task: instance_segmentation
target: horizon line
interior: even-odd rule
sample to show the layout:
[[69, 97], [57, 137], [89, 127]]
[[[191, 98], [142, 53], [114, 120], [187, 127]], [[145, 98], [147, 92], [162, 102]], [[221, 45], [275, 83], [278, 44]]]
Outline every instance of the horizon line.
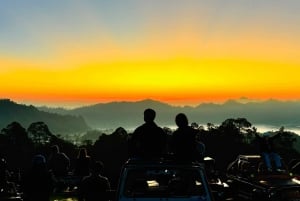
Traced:
[[[230, 98], [223, 101], [199, 101], [198, 103], [190, 104], [177, 103], [177, 104], [171, 101], [164, 101], [150, 98], [146, 98], [137, 100], [115, 100], [107, 101], [89, 102], [73, 100], [69, 101], [64, 101], [50, 102], [46, 103], [45, 101], [19, 100], [11, 99], [13, 98], [8, 98], [0, 97], [0, 101], [5, 101], [5, 100], [14, 102], [18, 104], [29, 105], [31, 105], [37, 107], [57, 108], [68, 109], [75, 109], [77, 108], [93, 106], [99, 104], [121, 103], [123, 102], [128, 103], [136, 103], [146, 101], [152, 101], [170, 105], [170, 106], [179, 107], [197, 107], [203, 104], [215, 104], [220, 105], [225, 104], [232, 101], [243, 104], [252, 103], [257, 103], [269, 101], [288, 102], [295, 102], [300, 101], [299, 99], [292, 100], [283, 100], [274, 98], [262, 99], [252, 99], [245, 97], [238, 98], [236, 99]], [[185, 101], [180, 101], [183, 102]]]

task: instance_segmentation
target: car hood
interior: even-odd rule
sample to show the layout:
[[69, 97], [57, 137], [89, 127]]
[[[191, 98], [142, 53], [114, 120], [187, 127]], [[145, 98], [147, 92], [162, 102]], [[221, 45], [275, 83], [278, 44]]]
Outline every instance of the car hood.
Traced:
[[202, 196], [204, 197], [200, 196], [196, 196], [192, 197], [184, 197], [170, 198], [172, 197], [168, 198], [138, 198], [139, 197], [135, 198], [124, 198], [118, 201], [159, 201], [163, 200], [174, 201], [180, 201], [178, 200], [183, 201], [208, 201], [211, 199], [207, 199], [209, 198]]
[[264, 176], [260, 176], [256, 178], [256, 182], [260, 184], [261, 185], [268, 187], [282, 187], [295, 186], [299, 186], [300, 189], [300, 180], [299, 180], [288, 175], [266, 175]]

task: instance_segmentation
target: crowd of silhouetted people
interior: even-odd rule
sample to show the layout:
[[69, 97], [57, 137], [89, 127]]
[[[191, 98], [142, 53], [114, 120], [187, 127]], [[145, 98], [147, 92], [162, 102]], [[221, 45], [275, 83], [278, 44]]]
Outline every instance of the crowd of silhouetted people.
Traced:
[[[18, 186], [9, 180], [10, 176], [4, 156], [1, 159], [0, 168], [0, 198], [11, 195], [16, 195], [21, 192], [21, 198], [25, 201], [49, 201], [52, 194], [68, 190], [76, 191], [76, 196], [79, 201], [107, 200], [106, 192], [111, 188], [109, 179], [103, 175], [104, 164], [100, 161], [96, 161], [88, 155], [86, 148], [80, 148], [73, 168], [71, 170], [70, 159], [65, 153], [61, 152], [58, 145], [51, 146], [51, 153], [47, 159], [41, 152], [32, 158], [32, 165], [30, 169], [20, 175]], [[205, 151], [205, 146], [199, 139], [199, 131], [190, 126], [186, 114], [180, 113], [175, 117], [175, 122], [178, 128], [172, 133], [171, 140], [169, 140], [164, 130], [155, 123], [156, 112], [152, 109], [146, 109], [144, 112], [144, 124], [136, 128], [128, 140], [129, 157], [138, 159], [153, 160], [161, 158], [171, 154], [173, 160], [179, 162], [190, 162], [195, 161], [202, 162]], [[257, 136], [262, 142], [262, 155], [269, 166], [269, 156], [276, 156], [274, 151], [270, 146], [271, 139], [263, 137]], [[71, 178], [72, 182], [66, 183], [67, 178]], [[281, 164], [277, 161], [276, 165], [280, 168]]]
[[[75, 161], [73, 169], [71, 169], [70, 159], [65, 153], [61, 152], [58, 145], [51, 146], [51, 153], [47, 159], [41, 152], [32, 158], [31, 168], [19, 175], [18, 185], [8, 180], [10, 177], [5, 158], [1, 158], [1, 175], [0, 182], [1, 192], [1, 197], [13, 196], [21, 192], [20, 200], [21, 198], [25, 201], [49, 201], [52, 194], [61, 192], [67, 190], [76, 190], [76, 195], [79, 201], [106, 200], [105, 192], [111, 189], [110, 183], [108, 178], [102, 175], [104, 164], [100, 161], [95, 161], [88, 154], [86, 149], [82, 148], [78, 151], [78, 155]], [[175, 121], [178, 127], [174, 133], [171, 142], [167, 142], [167, 135], [162, 128], [155, 123], [156, 112], [152, 109], [146, 109], [144, 112], [144, 124], [136, 128], [132, 135], [128, 140], [129, 157], [151, 160], [160, 158], [171, 152], [174, 153], [174, 160], [183, 161], [199, 161], [203, 158], [204, 146], [197, 140], [197, 131], [188, 125], [188, 120], [185, 114], [181, 113], [176, 116]], [[72, 182], [66, 183], [67, 178], [71, 178]]]
[[[40, 154], [35, 155], [32, 159], [31, 168], [20, 174], [17, 182], [12, 181], [10, 173], [7, 167], [7, 163], [4, 157], [1, 158], [0, 165], [0, 200], [13, 200], [36, 201], [49, 201], [51, 197], [54, 193], [61, 193], [64, 191], [71, 190], [76, 191], [76, 196], [79, 201], [106, 200], [106, 191], [110, 190], [110, 183], [107, 177], [102, 176], [104, 165], [101, 161], [94, 161], [88, 156], [85, 148], [81, 148], [76, 159], [74, 170], [70, 171], [70, 160], [67, 155], [61, 152], [60, 153], [58, 145], [54, 145], [52, 148], [52, 152], [48, 159], [44, 155]], [[66, 183], [67, 177], [73, 182]]]

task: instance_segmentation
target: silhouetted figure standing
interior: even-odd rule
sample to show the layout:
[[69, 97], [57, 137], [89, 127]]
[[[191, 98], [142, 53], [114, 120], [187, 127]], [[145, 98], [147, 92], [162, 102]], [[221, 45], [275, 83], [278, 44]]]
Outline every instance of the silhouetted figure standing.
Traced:
[[261, 136], [256, 133], [255, 134], [256, 138], [258, 139], [260, 151], [261, 154], [265, 163], [266, 167], [268, 171], [272, 171], [272, 165], [271, 161], [273, 160], [274, 161], [276, 170], [280, 170], [282, 169], [282, 165], [280, 156], [276, 152], [274, 148], [274, 143], [273, 141], [280, 136], [280, 132], [275, 135], [271, 137], [270, 138], [270, 133], [266, 132], [268, 133], [264, 133], [263, 136]]
[[110, 183], [107, 177], [102, 176], [103, 164], [102, 162], [98, 161], [91, 166], [91, 175], [84, 177], [81, 182], [79, 188], [79, 201], [107, 201], [108, 199], [108, 194], [107, 194], [110, 189]]
[[4, 158], [0, 158], [0, 200], [4, 200], [1, 198], [13, 197], [17, 196], [17, 192], [16, 190], [15, 183], [11, 182], [10, 182], [8, 177], [10, 176], [9, 172], [7, 168], [7, 164], [5, 159]]
[[51, 154], [48, 160], [48, 166], [49, 170], [51, 170], [56, 177], [68, 176], [67, 175], [70, 167], [70, 160], [66, 155], [65, 153], [61, 152], [60, 151], [58, 145], [53, 145], [51, 148]]
[[89, 155], [88, 157], [87, 150], [85, 148], [81, 148], [79, 151], [78, 156], [75, 163], [74, 175], [83, 177], [84, 176], [88, 176], [90, 173], [90, 167], [91, 159]]
[[130, 142], [130, 146], [133, 157], [157, 158], [162, 156], [164, 151], [165, 151], [166, 145], [166, 134], [161, 127], [157, 126], [154, 120], [156, 116], [156, 112], [152, 109], [146, 109], [144, 112], [144, 119], [145, 123], [137, 128], [135, 130], [132, 135], [131, 141]]
[[53, 190], [53, 175], [47, 170], [45, 157], [42, 155], [36, 155], [33, 159], [32, 164], [32, 168], [26, 173], [22, 179], [21, 184], [21, 188], [23, 192], [24, 201], [48, 201], [50, 200], [50, 196]]
[[[188, 125], [188, 120], [185, 114], [181, 113], [179, 113], [175, 118], [175, 122], [178, 127], [173, 133], [172, 138], [171, 147], [173, 152], [176, 159], [182, 161], [194, 161], [198, 160], [198, 161], [203, 159], [204, 146], [201, 142], [201, 144], [196, 140], [198, 131], [194, 129]], [[201, 148], [202, 150], [199, 149]]]

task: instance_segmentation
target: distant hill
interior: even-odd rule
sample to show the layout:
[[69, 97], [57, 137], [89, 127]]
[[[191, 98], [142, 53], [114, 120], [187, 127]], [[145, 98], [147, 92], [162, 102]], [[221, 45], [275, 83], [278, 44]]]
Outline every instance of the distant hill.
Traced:
[[121, 126], [127, 129], [134, 128], [143, 122], [143, 111], [147, 108], [152, 108], [156, 110], [157, 114], [156, 122], [163, 127], [166, 126], [175, 126], [174, 117], [181, 112], [186, 113], [189, 119], [190, 123], [195, 122], [201, 124], [205, 124], [209, 123], [218, 124], [229, 118], [244, 117], [254, 125], [269, 125], [278, 127], [282, 126], [289, 127], [296, 127], [300, 126], [300, 101], [284, 101], [270, 100], [262, 102], [255, 102], [241, 103], [237, 101], [231, 100], [228, 101], [223, 104], [205, 103], [199, 105], [195, 107], [184, 107], [174, 106], [164, 103], [148, 99], [148, 100], [133, 102], [120, 102], [102, 103], [69, 110], [61, 108], [38, 108], [41, 110], [63, 114], [78, 115], [82, 116], [91, 127], [105, 129], [116, 128]]
[[27, 129], [30, 124], [36, 122], [41, 121], [45, 122], [53, 133], [55, 134], [76, 133], [85, 131], [89, 129], [89, 128], [85, 121], [83, 117], [76, 115], [64, 114], [66, 115], [50, 113], [45, 111], [39, 110], [35, 107], [31, 105], [29, 106], [16, 103], [8, 99], [0, 99], [0, 129], [5, 127], [12, 122], [15, 121], [19, 122], [21, 125]]
[[95, 128], [108, 129], [120, 127], [120, 126], [128, 129], [136, 127], [138, 125], [143, 123], [143, 111], [147, 108], [152, 108], [156, 110], [157, 114], [157, 119], [156, 119], [159, 124], [168, 125], [173, 124], [174, 117], [181, 109], [161, 102], [150, 100], [142, 100], [144, 101], [132, 102], [120, 102], [102, 103], [94, 105], [82, 107], [70, 110], [64, 110], [61, 108], [57, 108], [53, 110], [51, 108], [47, 108], [43, 107], [38, 109], [50, 112], [57, 112], [63, 114], [80, 115], [84, 117], [86, 121], [91, 127]]

